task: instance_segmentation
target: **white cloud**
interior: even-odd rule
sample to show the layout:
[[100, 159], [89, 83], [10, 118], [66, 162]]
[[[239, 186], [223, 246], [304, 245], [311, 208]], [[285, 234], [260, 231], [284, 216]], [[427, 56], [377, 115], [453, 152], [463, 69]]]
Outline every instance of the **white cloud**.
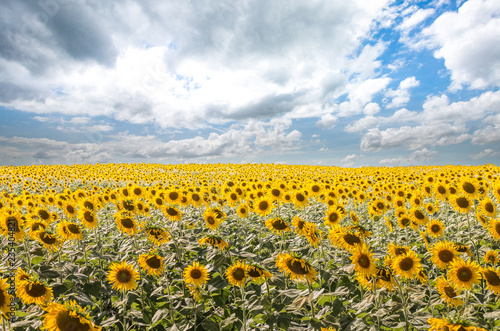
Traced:
[[340, 162], [346, 167], [350, 167], [354, 165], [354, 161], [364, 157], [364, 155], [350, 154], [343, 158]]
[[377, 103], [371, 102], [372, 103], [368, 103], [363, 109], [363, 112], [365, 115], [372, 116], [376, 114], [380, 111], [380, 107]]
[[329, 129], [334, 127], [337, 120], [337, 118], [331, 114], [326, 114], [322, 116], [321, 116], [320, 120], [317, 121], [316, 124], [317, 127], [323, 129]]
[[424, 149], [415, 151], [406, 157], [400, 157], [396, 158], [384, 159], [380, 160], [379, 164], [398, 165], [405, 166], [426, 163], [434, 158], [438, 153], [437, 151], [429, 150], [425, 147]]
[[388, 108], [398, 108], [404, 106], [409, 102], [410, 98], [410, 94], [409, 89], [416, 87], [420, 85], [419, 81], [413, 76], [407, 78], [400, 82], [398, 89], [394, 90], [389, 90], [385, 93], [386, 97], [392, 98], [390, 103], [385, 106]]
[[450, 71], [452, 82], [451, 89], [455, 90], [461, 88], [465, 85], [473, 89], [484, 89], [490, 86], [500, 86], [500, 43], [498, 39], [500, 32], [500, 2], [496, 0], [469, 0], [461, 5], [458, 12], [446, 12], [436, 19], [432, 25], [423, 32], [437, 49], [434, 54], [435, 58], [444, 59], [445, 65]]
[[419, 8], [419, 9], [412, 13], [411, 16], [408, 16], [404, 18], [402, 23], [397, 27], [397, 29], [402, 31], [403, 34], [407, 35], [421, 23], [429, 17], [433, 15], [435, 13], [435, 9], [433, 8], [429, 8], [425, 9]]
[[383, 90], [390, 83], [391, 79], [387, 77], [383, 77], [379, 78], [367, 79], [359, 82], [352, 82], [347, 85], [348, 97], [349, 100], [343, 102], [338, 105], [338, 117], [347, 117], [362, 113], [365, 106], [372, 101], [373, 96]]
[[475, 154], [469, 155], [470, 158], [475, 160], [482, 159], [498, 155], [499, 153], [495, 151], [492, 149], [486, 149], [481, 152], [477, 154]]

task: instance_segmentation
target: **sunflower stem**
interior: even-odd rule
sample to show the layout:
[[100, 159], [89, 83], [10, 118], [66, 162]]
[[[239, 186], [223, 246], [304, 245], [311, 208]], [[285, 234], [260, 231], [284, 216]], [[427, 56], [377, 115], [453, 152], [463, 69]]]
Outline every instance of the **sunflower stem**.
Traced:
[[126, 313], [127, 299], [126, 290], [122, 290], [123, 298], [123, 330], [126, 331], [127, 329], [127, 322]]
[[403, 306], [403, 312], [405, 320], [405, 330], [407, 331], [411, 330], [409, 328], [408, 316], [407, 307], [407, 302], [403, 292], [403, 290], [399, 281], [397, 277], [395, 276], [394, 275], [394, 279], [396, 283], [398, 288], [398, 292], [400, 296]]
[[243, 330], [246, 331], [246, 316], [245, 305], [245, 301], [244, 286], [240, 286], [240, 290], [242, 299], [242, 305], [243, 321]]
[[[269, 284], [268, 280], [266, 278], [266, 288], [269, 301], [270, 306], [269, 308], [269, 312], [272, 317], [272, 299], [270, 295], [270, 291]], [[270, 322], [270, 330], [273, 331], [273, 324], [274, 324], [272, 320]]]
[[[310, 303], [311, 308], [312, 318], [315, 319], [315, 309], [313, 299], [312, 290], [311, 285], [309, 279], [307, 279], [308, 291], [309, 291]], [[316, 330], [316, 327], [315, 328]]]
[[31, 257], [30, 255], [28, 246], [27, 242], [27, 238], [24, 238], [23, 242], [25, 250], [27, 255], [27, 259], [28, 263], [29, 273], [31, 273], [32, 266], [31, 261]]

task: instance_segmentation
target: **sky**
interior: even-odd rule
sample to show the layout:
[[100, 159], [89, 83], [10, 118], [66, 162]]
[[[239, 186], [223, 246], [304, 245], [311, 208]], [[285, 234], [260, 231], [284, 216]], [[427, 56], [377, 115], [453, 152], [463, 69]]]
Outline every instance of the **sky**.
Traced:
[[0, 0], [0, 165], [64, 164], [140, 162], [171, 164], [190, 163], [279, 163], [355, 167], [368, 166], [461, 165], [500, 164], [500, 0], [443, 0], [421, 1], [359, 0], [298, 0], [280, 1], [258, 0], [15, 0]]

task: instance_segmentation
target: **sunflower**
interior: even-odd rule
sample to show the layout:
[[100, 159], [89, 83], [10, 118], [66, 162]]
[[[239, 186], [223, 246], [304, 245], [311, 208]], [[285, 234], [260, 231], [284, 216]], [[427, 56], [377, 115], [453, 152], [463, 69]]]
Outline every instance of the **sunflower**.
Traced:
[[139, 266], [149, 274], [152, 275], [160, 276], [161, 274], [165, 269], [163, 263], [164, 258], [156, 254], [141, 254], [138, 259]]
[[4, 317], [8, 318], [8, 316], [12, 313], [10, 309], [10, 305], [13, 300], [13, 298], [9, 293], [8, 289], [8, 285], [5, 279], [0, 278], [0, 320]]
[[359, 222], [359, 218], [355, 212], [353, 211], [351, 211], [349, 215], [349, 216], [354, 224], [357, 224]]
[[372, 251], [369, 248], [365, 243], [361, 243], [363, 244], [356, 245], [352, 252], [351, 260], [353, 265], [354, 263], [356, 273], [360, 275], [369, 276], [375, 276], [377, 270], [375, 262]]
[[265, 224], [272, 232], [278, 234], [276, 235], [281, 235], [282, 232], [289, 231], [291, 230], [287, 223], [285, 222], [280, 218], [269, 218], [271, 219], [266, 220]]
[[450, 203], [451, 203], [455, 210], [461, 213], [467, 213], [472, 209], [473, 203], [467, 196], [463, 195], [451, 195], [449, 198]]
[[200, 239], [198, 241], [200, 245], [206, 244], [210, 244], [213, 247], [217, 247], [222, 250], [223, 250], [229, 247], [229, 244], [221, 238], [217, 236], [212, 236], [210, 235]]
[[159, 245], [160, 245], [169, 241], [169, 237], [168, 234], [163, 228], [154, 226], [147, 226], [144, 231], [148, 236], [148, 237], [154, 244]]
[[432, 248], [432, 261], [438, 268], [442, 269], [446, 269], [453, 260], [458, 256], [457, 247], [454, 243], [445, 241], [443, 242], [439, 242], [435, 244]]
[[80, 228], [80, 227], [77, 223], [64, 221], [63, 219], [57, 226], [57, 230], [60, 236], [65, 240], [82, 240], [83, 238], [83, 233]]
[[297, 191], [292, 194], [292, 199], [294, 204], [297, 209], [300, 209], [304, 207], [308, 204], [308, 197], [302, 192]]
[[322, 231], [321, 231], [317, 229], [317, 225], [311, 222], [306, 222], [305, 227], [304, 225], [305, 235], [306, 239], [307, 239], [311, 246], [317, 248], [320, 241], [321, 241]]
[[480, 185], [479, 184], [476, 180], [470, 178], [466, 178], [462, 180], [461, 180], [457, 188], [462, 192], [468, 196], [469, 198], [473, 199], [480, 193], [479, 190]]
[[100, 331], [101, 327], [97, 326], [91, 321], [88, 313], [84, 307], [83, 309], [72, 300], [70, 302], [63, 305], [53, 302], [43, 309], [48, 312], [42, 317], [44, 318], [42, 329], [45, 329], [49, 331], [64, 331], [68, 330], [77, 331]]
[[305, 260], [297, 256], [292, 255], [288, 253], [283, 254], [279, 254], [276, 260], [276, 264], [280, 271], [284, 271], [293, 280], [302, 281], [306, 281], [311, 282], [315, 280], [317, 271]]
[[492, 236], [496, 241], [500, 240], [500, 219], [491, 219], [489, 225], [488, 230]]
[[324, 222], [326, 226], [332, 227], [335, 225], [339, 224], [344, 215], [342, 212], [342, 209], [339, 209], [338, 206], [330, 206], [325, 212], [326, 216], [323, 218], [325, 222]]
[[388, 249], [390, 256], [394, 259], [398, 256], [405, 254], [410, 251], [410, 247], [405, 246], [397, 245], [392, 242], [391, 241], [388, 245]]
[[177, 208], [170, 206], [165, 206], [163, 212], [164, 210], [164, 213], [167, 217], [169, 219], [172, 221], [177, 221], [181, 220], [182, 216], [182, 213]]
[[499, 255], [498, 251], [492, 250], [488, 250], [490, 251], [487, 251], [483, 259], [484, 262], [488, 264], [489, 263], [493, 264], [494, 265], [498, 263], [499, 261]]
[[16, 287], [23, 281], [32, 279], [32, 277], [26, 273], [19, 267], [16, 271], [15, 281], [16, 285]]
[[248, 204], [240, 204], [236, 209], [236, 211], [239, 217], [242, 218], [246, 218], [248, 216], [249, 212], [249, 208]]
[[246, 278], [248, 275], [248, 267], [244, 262], [238, 261], [238, 262], [229, 267], [226, 272], [226, 276], [228, 280], [232, 285], [239, 286], [244, 286]]
[[51, 216], [47, 209], [43, 208], [36, 208], [33, 214], [37, 216], [40, 220], [45, 221], [50, 221]]
[[249, 277], [252, 277], [252, 280], [260, 284], [261, 283], [266, 280], [272, 278], [273, 275], [271, 273], [260, 267], [255, 265], [248, 265], [247, 268], [247, 273]]
[[95, 211], [85, 208], [81, 208], [78, 213], [79, 218], [84, 226], [89, 229], [92, 229], [98, 226], [98, 220], [95, 214]]
[[23, 303], [28, 304], [36, 304], [40, 306], [44, 306], [48, 303], [53, 300], [53, 295], [52, 288], [44, 285], [41, 281], [28, 279], [20, 282], [18, 286], [16, 286], [16, 295], [20, 298]]
[[414, 207], [410, 209], [409, 213], [410, 217], [414, 223], [421, 225], [425, 225], [427, 224], [429, 220], [427, 216], [423, 211], [416, 207]]
[[453, 283], [455, 288], [465, 288], [469, 290], [471, 289], [473, 285], [478, 283], [480, 278], [479, 267], [474, 261], [469, 260], [466, 262], [461, 259], [456, 259], [451, 262], [448, 271], [448, 277]]
[[197, 192], [193, 192], [189, 193], [188, 197], [191, 204], [192, 205], [195, 207], [200, 206], [203, 202], [202, 196]]
[[297, 216], [295, 216], [292, 221], [292, 224], [294, 228], [294, 230], [297, 235], [301, 235], [303, 236], [306, 234], [305, 230], [305, 226], [307, 222]]
[[46, 230], [40, 230], [34, 232], [33, 237], [35, 239], [47, 249], [47, 250], [52, 251], [58, 251], [61, 246], [62, 248], [62, 242], [53, 234]]
[[204, 219], [207, 227], [212, 230], [216, 230], [220, 225], [222, 222], [221, 218], [218, 218], [216, 213], [212, 210], [211, 209], [207, 209], [204, 213]]
[[494, 202], [488, 197], [487, 197], [480, 202], [480, 208], [483, 214], [489, 217], [496, 217], [497, 213], [497, 210]]
[[137, 286], [137, 282], [136, 282], [139, 278], [139, 274], [137, 270], [133, 266], [128, 264], [124, 260], [120, 263], [114, 263], [110, 266], [110, 270], [107, 278], [108, 282], [113, 284], [112, 288], [118, 290], [122, 291], [135, 289]]
[[333, 245], [337, 247], [340, 247], [348, 251], [352, 251], [357, 244], [361, 244], [363, 241], [361, 236], [354, 231], [338, 226], [336, 226], [330, 230], [329, 234], [329, 238]]
[[34, 219], [32, 219], [28, 221], [26, 225], [26, 228], [30, 237], [32, 238], [36, 231], [43, 230], [47, 228], [49, 226], [47, 222], [42, 220]]
[[254, 202], [254, 212], [262, 216], [264, 216], [270, 214], [273, 207], [273, 205], [272, 200], [264, 196], [263, 196], [259, 198]]
[[498, 295], [499, 293], [500, 295], [500, 269], [497, 267], [496, 269], [492, 267], [487, 267], [489, 268], [481, 268], [481, 272], [483, 277], [483, 279], [485, 279], [487, 287], [494, 293]]
[[427, 233], [431, 236], [435, 238], [444, 235], [445, 226], [444, 225], [442, 221], [438, 220], [431, 220], [427, 225]]
[[447, 304], [454, 306], [459, 306], [464, 304], [464, 301], [456, 297], [460, 295], [461, 291], [454, 288], [452, 283], [445, 279], [444, 276], [442, 276], [436, 279], [436, 287], [442, 298]]
[[197, 287], [201, 286], [207, 282], [209, 278], [208, 269], [204, 266], [199, 264], [199, 262], [194, 262], [192, 263], [194, 264], [189, 266], [184, 269], [184, 280], [188, 285], [192, 285]]
[[119, 212], [115, 214], [115, 221], [117, 225], [120, 230], [121, 231], [128, 234], [129, 235], [135, 235], [138, 231], [138, 226], [137, 221], [134, 220], [132, 215], [130, 213], [126, 212]]
[[66, 202], [62, 207], [64, 214], [66, 214], [69, 218], [73, 218], [77, 216], [77, 211], [78, 213], [77, 206], [69, 202]]
[[13, 234], [13, 236], [16, 241], [23, 240], [25, 236], [25, 232], [23, 228], [25, 222], [23, 219], [21, 214], [16, 211], [9, 214], [8, 212], [0, 213], [0, 232], [7, 238]]
[[421, 268], [420, 259], [414, 251], [410, 250], [409, 251], [396, 257], [393, 261], [392, 266], [393, 271], [398, 275], [404, 278], [412, 278], [416, 276], [419, 272]]

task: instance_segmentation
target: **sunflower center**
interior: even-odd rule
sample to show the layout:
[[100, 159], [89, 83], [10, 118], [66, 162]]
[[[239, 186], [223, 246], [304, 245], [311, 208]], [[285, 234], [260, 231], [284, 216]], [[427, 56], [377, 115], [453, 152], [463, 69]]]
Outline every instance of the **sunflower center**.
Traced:
[[476, 188], [471, 183], [465, 182], [467, 183], [464, 183], [462, 187], [464, 191], [470, 194], [474, 194], [476, 190]]
[[245, 276], [245, 271], [241, 268], [236, 268], [233, 272], [232, 276], [238, 281], [241, 281]]
[[391, 280], [390, 276], [390, 272], [388, 270], [384, 269], [379, 269], [377, 273], [377, 276], [384, 281], [389, 282]]
[[134, 227], [134, 225], [133, 221], [129, 218], [123, 218], [122, 220], [121, 218], [121, 223], [123, 227], [129, 229]]
[[200, 200], [200, 196], [197, 194], [195, 193], [191, 195], [191, 199], [196, 202]]
[[384, 203], [380, 202], [379, 201], [376, 205], [377, 208], [381, 210], [384, 209], [385, 206]]
[[279, 197], [279, 196], [281, 192], [281, 191], [277, 189], [273, 189], [271, 192], [273, 196], [278, 197]]
[[358, 259], [358, 263], [361, 267], [366, 269], [370, 267], [370, 259], [365, 255], [361, 255]]
[[163, 203], [162, 199], [161, 198], [157, 198], [156, 197], [155, 202], [157, 205], [162, 205]]
[[67, 211], [72, 214], [76, 211], [75, 210], [73, 207], [74, 206], [68, 205], [66, 208]]
[[457, 296], [457, 295], [453, 287], [447, 286], [445, 286], [444, 289], [445, 294], [450, 298], [453, 298]]
[[168, 215], [173, 216], [177, 216], [178, 214], [176, 210], [174, 208], [170, 207], [166, 210], [166, 211]]
[[408, 271], [412, 269], [414, 264], [413, 258], [407, 257], [403, 259], [399, 262], [399, 265], [400, 269], [404, 271]]
[[500, 278], [497, 273], [490, 270], [486, 271], [483, 275], [484, 275], [488, 283], [493, 286], [499, 286], [500, 284]]
[[267, 209], [269, 205], [267, 201], [261, 201], [258, 206], [259, 209], [261, 210], [265, 210]]
[[297, 223], [297, 228], [301, 230], [303, 229], [305, 222], [303, 220], [299, 220]]
[[329, 221], [333, 223], [335, 223], [338, 219], [338, 214], [334, 212], [330, 214], [329, 217]]
[[32, 231], [36, 231], [38, 230], [45, 229], [45, 225], [42, 223], [37, 223], [39, 222], [35, 223], [32, 226]]
[[425, 216], [421, 211], [417, 210], [414, 213], [415, 217], [420, 220], [426, 219], [425, 218]]
[[248, 275], [254, 278], [260, 277], [261, 276], [261, 272], [256, 268], [250, 268], [248, 271]]
[[500, 234], [500, 222], [496, 223], [495, 228], [495, 232], [496, 230], [497, 234]]
[[119, 282], [124, 283], [128, 283], [132, 278], [132, 277], [131, 273], [127, 270], [119, 270], [116, 277]]
[[55, 243], [56, 241], [56, 240], [55, 236], [50, 235], [46, 233], [42, 233], [42, 236], [41, 234], [40, 239], [46, 244], [51, 245]]
[[349, 234], [345, 234], [343, 238], [346, 243], [352, 246], [361, 242], [359, 238], [355, 235], [348, 233]]
[[84, 205], [84, 207], [88, 208], [86, 209], [94, 210], [94, 205], [89, 201], [85, 201], [83, 205]]
[[94, 221], [94, 219], [90, 211], [85, 211], [83, 216], [84, 216], [85, 221], [88, 223], [93, 223]]
[[456, 201], [457, 205], [461, 208], [465, 208], [464, 209], [469, 207], [469, 202], [466, 198], [462, 197], [460, 197], [456, 199]]
[[67, 227], [70, 232], [74, 234], [80, 234], [80, 230], [78, 226], [75, 224], [68, 224], [68, 226]]
[[146, 263], [150, 268], [157, 269], [161, 267], [161, 260], [157, 258], [159, 257], [153, 256], [146, 260]]
[[49, 218], [50, 216], [48, 212], [44, 210], [39, 210], [38, 213], [39, 217], [44, 220], [50, 219]]
[[406, 218], [402, 218], [401, 220], [401, 224], [404, 226], [402, 227], [406, 227], [410, 222], [410, 221], [409, 219], [405, 217]]
[[303, 267], [301, 261], [293, 259], [290, 259], [286, 261], [286, 264], [289, 270], [293, 272], [295, 274], [302, 275], [306, 275], [308, 272], [307, 268]]
[[213, 216], [208, 216], [206, 221], [211, 225], [215, 224], [215, 220]]
[[317, 185], [313, 185], [311, 188], [312, 191], [316, 193], [320, 191], [320, 187]]
[[272, 223], [273, 228], [277, 230], [283, 230], [287, 228], [287, 224], [280, 219], [275, 219]]
[[172, 200], [177, 200], [179, 196], [180, 195], [176, 192], [170, 192], [169, 194], [169, 198]]
[[201, 278], [202, 274], [200, 270], [198, 269], [192, 269], [190, 272], [190, 277], [193, 279], [197, 279]]
[[471, 280], [473, 276], [473, 274], [471, 270], [467, 267], [461, 267], [463, 268], [458, 269], [457, 274], [458, 279], [463, 282], [467, 282]]
[[440, 260], [443, 262], [447, 263], [453, 260], [453, 255], [450, 251], [446, 250], [441, 250], [438, 254]]
[[302, 202], [306, 199], [305, 198], [301, 193], [297, 193], [299, 194], [296, 194], [296, 197], [297, 201]]
[[45, 295], [47, 291], [44, 285], [42, 284], [34, 283], [30, 283], [25, 286], [25, 290], [26, 292], [30, 297], [37, 298]]
[[491, 202], [487, 202], [484, 206], [484, 209], [489, 213], [493, 213], [494, 211], [494, 207], [492, 203]]
[[441, 229], [439, 225], [435, 224], [431, 226], [431, 231], [434, 233], [438, 233]]
[[444, 195], [446, 192], [446, 188], [442, 186], [439, 186], [437, 189], [438, 193], [442, 195]]
[[140, 195], [142, 194], [142, 190], [139, 188], [134, 188], [133, 193], [136, 195]]
[[61, 311], [63, 312], [59, 312], [56, 316], [56, 324], [58, 328], [58, 330], [65, 331], [86, 331], [90, 330], [89, 325], [81, 323], [79, 318], [70, 316], [70, 315], [69, 311]]

